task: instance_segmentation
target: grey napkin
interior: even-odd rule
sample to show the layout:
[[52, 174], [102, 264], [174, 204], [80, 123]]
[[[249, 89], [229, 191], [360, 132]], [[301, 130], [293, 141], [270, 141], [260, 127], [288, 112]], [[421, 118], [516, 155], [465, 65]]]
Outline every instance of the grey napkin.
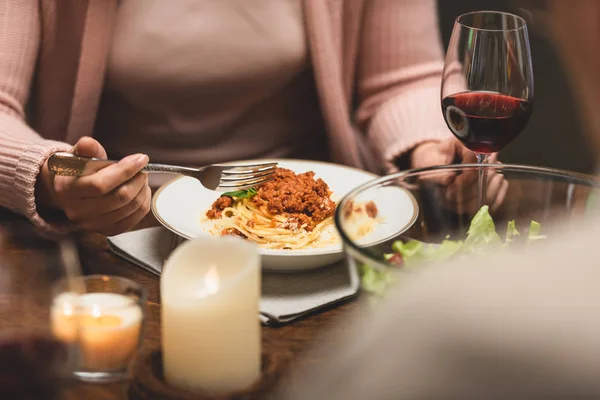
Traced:
[[[352, 297], [358, 292], [359, 281], [355, 268], [349, 268], [345, 261], [329, 266], [310, 271], [294, 273], [262, 272], [262, 294], [260, 306], [260, 321], [266, 325], [287, 323], [325, 307]], [[160, 275], [164, 261], [179, 241], [176, 236], [164, 228], [160, 227], [154, 227], [126, 233], [108, 238], [108, 242], [112, 251], [119, 256], [152, 273]]]

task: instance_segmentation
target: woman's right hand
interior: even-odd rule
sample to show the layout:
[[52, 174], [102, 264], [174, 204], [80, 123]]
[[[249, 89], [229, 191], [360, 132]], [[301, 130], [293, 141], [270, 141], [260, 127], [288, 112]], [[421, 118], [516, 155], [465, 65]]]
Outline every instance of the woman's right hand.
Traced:
[[[100, 233], [109, 236], [124, 232], [134, 227], [148, 212], [150, 208], [151, 192], [146, 174], [139, 171], [149, 162], [148, 156], [143, 154], [134, 154], [124, 158], [117, 163], [106, 167], [88, 176], [79, 177], [53, 176], [49, 171], [46, 162], [42, 167], [39, 185], [40, 200], [44, 199], [48, 205], [61, 209], [69, 219], [85, 230]], [[85, 137], [80, 139], [71, 151], [76, 155], [106, 159], [107, 155], [103, 147], [95, 139]]]

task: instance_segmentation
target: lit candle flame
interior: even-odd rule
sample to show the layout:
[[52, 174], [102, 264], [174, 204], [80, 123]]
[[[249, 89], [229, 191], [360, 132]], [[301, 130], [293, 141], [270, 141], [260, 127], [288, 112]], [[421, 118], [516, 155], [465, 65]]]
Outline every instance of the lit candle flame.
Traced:
[[100, 308], [99, 305], [95, 304], [92, 307], [92, 311], [91, 313], [94, 318], [96, 318], [96, 319], [101, 317], [102, 313]]
[[63, 305], [63, 312], [65, 316], [72, 316], [73, 314], [73, 307], [71, 303], [69, 302], [65, 302]]
[[217, 271], [216, 266], [213, 265], [206, 274], [205, 279], [205, 284], [206, 292], [211, 295], [217, 293], [219, 290], [219, 276]]

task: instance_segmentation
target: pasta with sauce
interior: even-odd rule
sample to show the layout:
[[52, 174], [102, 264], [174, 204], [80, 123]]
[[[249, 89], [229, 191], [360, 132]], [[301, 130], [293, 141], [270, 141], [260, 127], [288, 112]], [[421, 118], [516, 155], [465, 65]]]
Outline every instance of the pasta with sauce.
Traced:
[[333, 216], [337, 205], [331, 198], [332, 191], [322, 179], [315, 179], [315, 173], [311, 171], [297, 174], [290, 170], [282, 168], [276, 168], [274, 179], [252, 190], [225, 194], [218, 198], [207, 212], [206, 217], [216, 223], [212, 233], [216, 235], [238, 235], [257, 243], [260, 247], [272, 249], [298, 249], [323, 247], [339, 240], [335, 234], [324, 236], [326, 230], [333, 225]]

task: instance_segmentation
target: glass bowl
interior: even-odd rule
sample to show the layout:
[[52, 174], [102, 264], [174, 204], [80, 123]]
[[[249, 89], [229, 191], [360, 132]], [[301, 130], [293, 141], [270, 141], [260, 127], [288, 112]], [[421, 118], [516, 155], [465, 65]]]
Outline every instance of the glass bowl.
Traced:
[[[483, 206], [487, 206], [499, 238], [505, 241], [509, 221], [515, 221], [515, 226], [520, 233], [519, 239], [527, 238], [532, 221], [540, 223], [542, 230], [541, 235], [551, 236], [554, 229], [577, 223], [595, 208], [600, 182], [596, 177], [554, 169], [517, 165], [489, 164], [483, 166], [466, 164], [434, 167], [400, 172], [371, 181], [356, 188], [341, 200], [336, 211], [335, 222], [343, 243], [346, 256], [350, 264], [356, 266], [361, 273], [363, 289], [374, 292], [381, 292], [394, 280], [389, 276], [396, 271], [406, 270], [406, 265], [398, 265], [397, 259], [388, 260], [393, 253], [392, 244], [398, 241], [405, 243], [411, 240], [420, 241], [427, 245], [439, 246], [444, 240], [464, 241], [473, 218]], [[479, 187], [480, 173], [485, 178], [485, 198], [481, 198]], [[516, 245], [524, 244], [526, 240], [515, 240]]]

